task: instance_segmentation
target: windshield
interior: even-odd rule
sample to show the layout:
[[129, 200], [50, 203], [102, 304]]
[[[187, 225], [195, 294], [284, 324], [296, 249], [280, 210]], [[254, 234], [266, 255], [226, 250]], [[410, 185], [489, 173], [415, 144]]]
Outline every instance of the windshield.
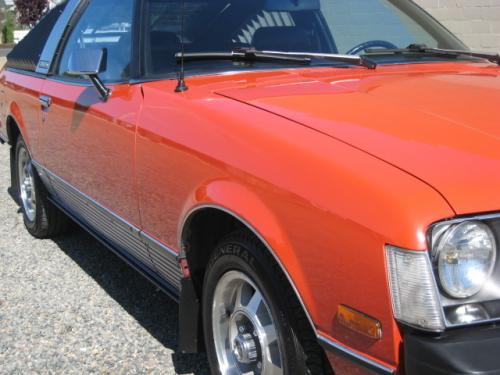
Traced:
[[[185, 41], [185, 52], [229, 51], [239, 48], [254, 48], [258, 50], [344, 54], [363, 54], [367, 48], [403, 48], [415, 43], [424, 44], [430, 47], [452, 49], [465, 49], [464, 45], [436, 21], [411, 1], [405, 0], [213, 0], [185, 0], [184, 10], [184, 33], [182, 33], [182, 0], [147, 0], [146, 5], [146, 33], [145, 64], [148, 76], [177, 72], [175, 54], [181, 50], [181, 40]], [[190, 72], [222, 70], [236, 70], [242, 68], [262, 68], [263, 63], [245, 64], [238, 62], [209, 60], [188, 64], [185, 71]], [[404, 62], [425, 58], [437, 60], [444, 57], [394, 56]], [[340, 63], [317, 61], [315, 65]], [[279, 62], [264, 65], [267, 70], [270, 65], [282, 66]]]

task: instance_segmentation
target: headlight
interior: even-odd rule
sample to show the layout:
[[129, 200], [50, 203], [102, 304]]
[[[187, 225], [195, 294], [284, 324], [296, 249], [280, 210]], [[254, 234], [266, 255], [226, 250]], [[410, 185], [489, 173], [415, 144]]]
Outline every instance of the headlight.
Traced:
[[437, 265], [440, 284], [444, 292], [451, 297], [463, 299], [471, 297], [478, 293], [489, 279], [495, 266], [496, 258], [496, 247], [495, 238], [492, 232], [487, 225], [477, 221], [468, 221], [451, 227], [442, 235], [438, 242], [436, 249]]

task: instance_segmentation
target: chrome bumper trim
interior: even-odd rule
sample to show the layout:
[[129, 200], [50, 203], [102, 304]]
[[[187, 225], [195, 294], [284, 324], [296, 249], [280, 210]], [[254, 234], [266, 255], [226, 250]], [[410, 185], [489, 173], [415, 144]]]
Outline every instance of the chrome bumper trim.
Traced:
[[388, 375], [392, 375], [396, 374], [396, 370], [381, 364], [365, 356], [358, 353], [339, 343], [333, 341], [319, 334], [317, 338], [320, 345], [327, 351], [333, 353], [342, 357], [356, 364], [364, 369], [376, 374]]

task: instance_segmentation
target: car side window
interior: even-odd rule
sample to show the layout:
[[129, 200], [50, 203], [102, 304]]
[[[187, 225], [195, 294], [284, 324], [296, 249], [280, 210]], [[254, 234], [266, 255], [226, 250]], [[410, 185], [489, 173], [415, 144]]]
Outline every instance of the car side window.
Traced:
[[104, 49], [107, 62], [104, 70], [99, 76], [104, 82], [116, 82], [130, 79], [130, 71], [132, 48], [132, 30], [134, 15], [134, 8], [135, 0], [89, 0], [87, 7], [73, 29], [66, 43], [57, 72], [62, 77], [68, 71], [72, 55], [77, 49]]

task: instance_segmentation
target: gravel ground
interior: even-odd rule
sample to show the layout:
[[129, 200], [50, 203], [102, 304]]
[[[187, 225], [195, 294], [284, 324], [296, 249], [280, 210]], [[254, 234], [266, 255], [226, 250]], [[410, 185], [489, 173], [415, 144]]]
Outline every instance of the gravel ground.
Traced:
[[19, 209], [9, 195], [9, 149], [4, 144], [0, 149], [0, 374], [208, 374], [206, 361], [203, 355], [182, 355], [176, 353], [178, 306], [135, 271], [81, 230], [76, 228], [73, 233], [51, 240], [35, 240], [25, 231]]

